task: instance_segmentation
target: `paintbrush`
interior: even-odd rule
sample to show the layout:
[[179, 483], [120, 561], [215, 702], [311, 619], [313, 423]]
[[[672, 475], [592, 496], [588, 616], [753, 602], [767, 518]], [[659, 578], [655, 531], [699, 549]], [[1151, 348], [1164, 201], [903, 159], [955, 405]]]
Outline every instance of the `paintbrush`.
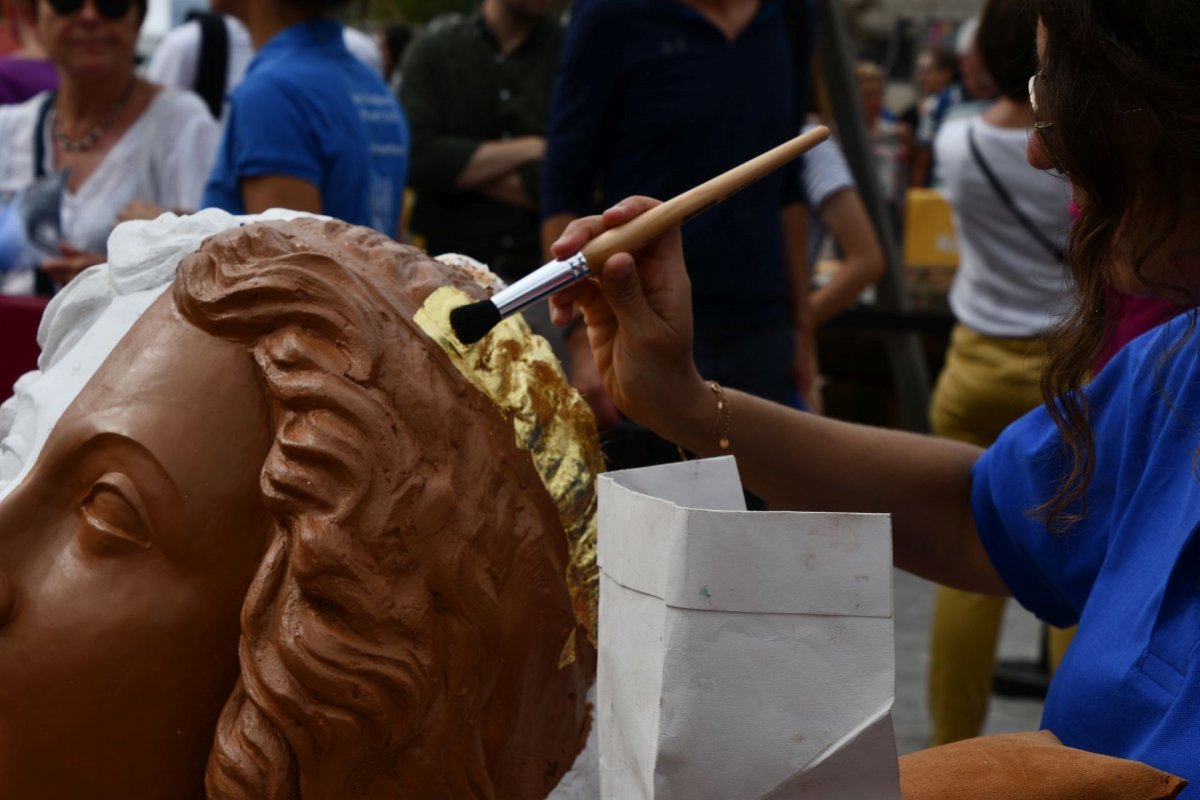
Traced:
[[828, 138], [829, 128], [819, 126], [655, 207], [622, 225], [605, 231], [585, 245], [580, 252], [562, 261], [552, 261], [485, 300], [455, 308], [450, 313], [451, 326], [461, 343], [470, 344], [482, 338], [503, 319], [600, 270], [609, 257], [617, 253], [635, 250], [670, 229], [727, 198], [746, 186], [784, 165]]

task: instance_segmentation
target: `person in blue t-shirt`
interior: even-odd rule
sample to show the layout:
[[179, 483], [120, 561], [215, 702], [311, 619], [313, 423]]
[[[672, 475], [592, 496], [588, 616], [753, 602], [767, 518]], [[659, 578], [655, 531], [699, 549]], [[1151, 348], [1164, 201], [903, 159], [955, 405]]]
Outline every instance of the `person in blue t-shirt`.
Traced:
[[218, 207], [233, 213], [256, 213], [274, 207], [321, 213], [397, 236], [399, 232], [408, 162], [409, 129], [400, 105], [381, 78], [350, 54], [344, 45], [341, 24], [328, 14], [342, 2], [314, 0], [215, 0], [214, 10], [237, 17], [249, 30], [257, 51], [243, 81], [232, 94], [224, 138], [204, 195], [204, 207]]
[[[774, 508], [890, 513], [896, 564], [947, 586], [1014, 597], [1050, 624], [1080, 626], [1046, 698], [1043, 724], [1070, 747], [1147, 763], [1192, 781], [1180, 798], [1200, 800], [1200, 338], [1195, 311], [1146, 333], [1120, 353], [1089, 386], [1089, 366], [1104, 343], [1106, 293], [1154, 294], [1190, 306], [1200, 299], [1200, 60], [1200, 4], [1157, 0], [1033, 0], [1039, 16], [1038, 71], [1030, 80], [1035, 126], [1026, 152], [1031, 165], [1066, 173], [1081, 213], [1070, 234], [1066, 262], [1078, 294], [1076, 309], [1054, 334], [1043, 384], [1049, 403], [1012, 424], [988, 450], [950, 440], [872, 428], [801, 413], [703, 380], [691, 356], [692, 306], [678, 229], [633, 254], [617, 254], [600, 267], [601, 275], [552, 298], [552, 314], [561, 325], [580, 309], [602, 382], [623, 413], [698, 455], [735, 454], [744, 484]], [[565, 259], [599, 232], [624, 222], [656, 204], [635, 196], [604, 213], [573, 222], [551, 249]]]

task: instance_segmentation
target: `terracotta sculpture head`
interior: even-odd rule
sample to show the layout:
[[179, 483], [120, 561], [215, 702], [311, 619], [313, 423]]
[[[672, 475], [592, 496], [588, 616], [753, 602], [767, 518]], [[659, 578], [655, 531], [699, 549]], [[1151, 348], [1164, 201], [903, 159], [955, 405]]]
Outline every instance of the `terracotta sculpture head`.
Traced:
[[[215, 234], [181, 264], [170, 291], [157, 290], [151, 277], [92, 270], [47, 313], [42, 377], [30, 376], [0, 419], [0, 599], [0, 798], [543, 797], [570, 766], [588, 728], [585, 691], [594, 671], [594, 652], [578, 627], [566, 581], [568, 546], [559, 512], [500, 409], [471, 385], [412, 319], [429, 293], [449, 282], [481, 297], [480, 275], [446, 266], [369, 231], [319, 219], [250, 225]], [[122, 337], [78, 321], [123, 315], [136, 321]], [[89, 378], [73, 365], [89, 347], [107, 356]], [[61, 410], [45, 410], [72, 380], [85, 382]], [[100, 282], [116, 286], [119, 302], [101, 300]], [[567, 641], [574, 641], [574, 662], [562, 665]]]

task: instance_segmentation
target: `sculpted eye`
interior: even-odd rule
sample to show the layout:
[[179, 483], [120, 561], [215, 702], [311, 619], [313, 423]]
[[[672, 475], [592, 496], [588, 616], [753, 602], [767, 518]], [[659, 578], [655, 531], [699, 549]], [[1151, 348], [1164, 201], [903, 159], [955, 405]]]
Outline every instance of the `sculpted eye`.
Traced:
[[83, 502], [81, 510], [84, 534], [90, 537], [87, 543], [103, 547], [121, 543], [113, 542], [114, 538], [143, 549], [151, 548], [152, 542], [149, 526], [136, 488], [127, 476], [116, 473], [111, 473], [103, 476], [96, 482]]

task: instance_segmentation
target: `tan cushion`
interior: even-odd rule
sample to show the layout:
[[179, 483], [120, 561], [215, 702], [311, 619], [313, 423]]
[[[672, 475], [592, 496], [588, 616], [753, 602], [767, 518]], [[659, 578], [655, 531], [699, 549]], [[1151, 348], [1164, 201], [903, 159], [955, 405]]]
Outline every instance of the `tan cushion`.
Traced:
[[1186, 781], [1138, 762], [1099, 755], [1063, 746], [1050, 731], [981, 737], [913, 753], [900, 758], [902, 797], [906, 800], [1167, 800], [1176, 797], [1186, 785]]

